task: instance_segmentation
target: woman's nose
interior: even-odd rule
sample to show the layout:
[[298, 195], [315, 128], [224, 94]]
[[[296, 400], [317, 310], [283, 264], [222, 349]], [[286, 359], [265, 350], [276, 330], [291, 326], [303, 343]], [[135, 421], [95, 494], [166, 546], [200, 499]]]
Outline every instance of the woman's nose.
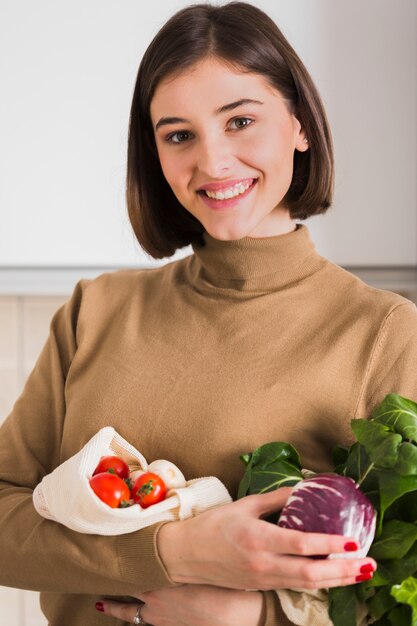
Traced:
[[230, 145], [227, 141], [216, 138], [206, 139], [200, 143], [197, 165], [200, 172], [213, 179], [221, 177], [223, 171], [231, 168], [234, 158], [230, 150]]

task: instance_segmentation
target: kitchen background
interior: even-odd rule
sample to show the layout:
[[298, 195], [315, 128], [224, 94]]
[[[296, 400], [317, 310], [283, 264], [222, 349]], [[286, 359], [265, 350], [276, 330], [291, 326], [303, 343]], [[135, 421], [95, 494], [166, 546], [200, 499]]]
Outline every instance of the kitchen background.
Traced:
[[[125, 158], [129, 109], [138, 65], [145, 48], [167, 17], [192, 2], [165, 0], [147, 5], [137, 0], [73, 0], [70, 4], [62, 0], [0, 0], [0, 422], [7, 417], [44, 343], [52, 315], [67, 298], [78, 280], [123, 267], [152, 267], [189, 254], [191, 249], [184, 249], [171, 258], [156, 262], [146, 256], [135, 242], [125, 214], [124, 193]], [[275, 19], [310, 71], [323, 98], [333, 132], [336, 162], [336, 189], [334, 205], [327, 215], [306, 221], [320, 253], [352, 271], [372, 285], [402, 293], [417, 303], [417, 71], [417, 5], [414, 0], [350, 0], [268, 0], [252, 2]], [[47, 626], [38, 607], [38, 593], [2, 587], [0, 591], [0, 626]]]

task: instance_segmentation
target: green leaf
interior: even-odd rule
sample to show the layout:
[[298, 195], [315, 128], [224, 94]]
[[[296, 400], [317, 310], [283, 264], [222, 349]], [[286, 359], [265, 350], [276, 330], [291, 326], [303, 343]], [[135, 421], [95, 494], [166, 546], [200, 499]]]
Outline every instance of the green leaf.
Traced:
[[350, 447], [345, 468], [343, 472], [337, 472], [352, 478], [360, 485], [361, 490], [370, 500], [376, 510], [379, 511], [380, 503], [379, 484], [378, 479], [373, 468], [374, 466], [365, 449], [362, 445], [357, 442]]
[[291, 486], [303, 479], [301, 471], [296, 467], [284, 461], [278, 461], [269, 464], [267, 468], [252, 466], [250, 485], [248, 490], [248, 494], [263, 493], [277, 489], [283, 486]]
[[370, 458], [367, 454], [365, 448], [356, 442], [349, 448], [348, 455], [345, 463], [346, 467], [344, 474], [352, 478], [357, 482], [361, 480], [368, 469], [372, 462]]
[[396, 605], [396, 602], [392, 595], [391, 595], [389, 586], [384, 586], [377, 590], [376, 594], [367, 602], [367, 606], [369, 614], [375, 619], [379, 619], [386, 613]]
[[356, 613], [357, 603], [355, 591], [355, 585], [349, 585], [349, 586], [330, 588], [329, 593], [329, 608], [328, 610], [330, 618], [335, 626], [356, 626]]
[[399, 448], [398, 459], [396, 464], [394, 470], [401, 475], [417, 475], [417, 447], [415, 444], [408, 442], [403, 442]]
[[252, 470], [252, 464], [251, 459], [247, 465], [243, 476], [241, 480], [238, 488], [237, 499], [239, 499], [247, 495], [250, 487], [251, 478]]
[[389, 612], [388, 617], [390, 626], [411, 626], [412, 622], [412, 612], [410, 607], [406, 605], [398, 605]]
[[417, 524], [417, 490], [403, 495], [398, 502], [398, 511], [397, 515], [404, 521], [412, 523]]
[[398, 448], [402, 442], [402, 438], [400, 434], [392, 433], [389, 427], [372, 420], [355, 419], [351, 421], [352, 429], [359, 443], [363, 445], [372, 462], [379, 467], [386, 468], [393, 468], [397, 462], [398, 458]]
[[387, 561], [388, 567], [385, 566], [385, 563], [379, 562], [378, 564], [378, 568], [369, 582], [370, 585], [374, 587], [381, 587], [392, 584], [391, 579], [391, 574], [389, 570], [389, 564], [391, 564], [395, 561]]
[[377, 587], [385, 585], [390, 585], [400, 584], [406, 577], [417, 575], [417, 542], [412, 547], [404, 557], [400, 559], [396, 559], [380, 561], [378, 563], [378, 567], [372, 578], [368, 583], [371, 587]]
[[383, 616], [381, 619], [376, 621], [377, 622], [372, 622], [372, 626], [392, 626], [392, 625], [387, 616]]
[[373, 543], [368, 555], [377, 560], [400, 559], [410, 550], [417, 538], [417, 526], [398, 520], [393, 520], [384, 524], [381, 535]]
[[255, 449], [252, 453], [252, 465], [257, 466], [266, 467], [270, 464], [276, 461], [285, 461], [297, 467], [301, 470], [301, 463], [299, 455], [296, 449], [291, 444], [284, 442], [270, 442]]
[[405, 439], [413, 441], [417, 444], [417, 403], [409, 399], [397, 394], [388, 394], [384, 399], [382, 403], [373, 410], [372, 415], [375, 420], [392, 428], [395, 432], [400, 434]]
[[417, 578], [410, 576], [404, 580], [401, 584], [392, 586], [391, 592], [394, 598], [399, 602], [404, 604], [408, 604], [412, 609], [412, 617], [411, 626], [417, 626]]
[[245, 472], [239, 485], [237, 497], [239, 499], [250, 494], [261, 493], [277, 489], [282, 486], [290, 486], [295, 484], [300, 481], [303, 477], [301, 473], [301, 462], [297, 450], [291, 445], [284, 442], [270, 442], [259, 447], [251, 453], [247, 455], [243, 455], [243, 459], [246, 464]]
[[347, 460], [349, 452], [349, 448], [339, 445], [335, 445], [332, 451], [332, 456], [333, 464], [336, 466], [345, 464]]
[[376, 470], [376, 474], [378, 478], [380, 493], [380, 523], [382, 521], [385, 510], [394, 502], [406, 493], [411, 492], [416, 490], [417, 482], [417, 476], [401, 476], [390, 470]]

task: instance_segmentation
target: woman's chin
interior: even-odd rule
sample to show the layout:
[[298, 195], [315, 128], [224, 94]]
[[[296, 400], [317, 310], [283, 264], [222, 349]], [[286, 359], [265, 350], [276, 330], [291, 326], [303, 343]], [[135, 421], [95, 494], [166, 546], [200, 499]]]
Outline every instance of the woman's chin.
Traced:
[[252, 228], [239, 227], [236, 225], [230, 228], [218, 228], [211, 226], [205, 227], [209, 235], [218, 240], [223, 241], [229, 241], [238, 240], [250, 235]]

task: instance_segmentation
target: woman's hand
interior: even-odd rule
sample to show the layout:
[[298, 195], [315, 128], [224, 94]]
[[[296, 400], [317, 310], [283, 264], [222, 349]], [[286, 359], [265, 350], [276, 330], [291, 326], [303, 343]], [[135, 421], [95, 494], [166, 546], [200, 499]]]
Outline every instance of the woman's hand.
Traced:
[[161, 527], [157, 536], [159, 554], [172, 580], [178, 583], [205, 584], [236, 589], [261, 590], [285, 588], [306, 589], [332, 587], [352, 584], [358, 581], [357, 576], [371, 576], [370, 572], [377, 567], [375, 561], [369, 557], [362, 559], [312, 559], [307, 556], [346, 552], [352, 549], [353, 538], [315, 533], [307, 533], [281, 528], [259, 518], [282, 508], [291, 492], [291, 488], [284, 488], [265, 494], [248, 496], [236, 502], [216, 508], [184, 521], [167, 523]]
[[[262, 607], [263, 601], [261, 592], [254, 592], [238, 591], [205, 585], [181, 585], [176, 587], [172, 587], [139, 594], [139, 600], [145, 603], [140, 612], [140, 616], [144, 623], [156, 626], [256, 626], [262, 623]], [[138, 607], [141, 603], [133, 604], [103, 600], [99, 609], [105, 614], [132, 623]]]

